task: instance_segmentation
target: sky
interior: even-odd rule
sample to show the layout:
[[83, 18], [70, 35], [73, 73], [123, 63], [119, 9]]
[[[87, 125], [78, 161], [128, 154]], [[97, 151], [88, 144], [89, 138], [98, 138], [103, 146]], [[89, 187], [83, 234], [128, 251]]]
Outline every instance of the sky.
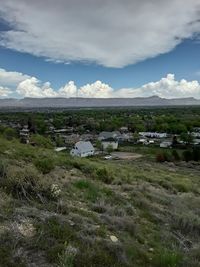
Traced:
[[57, 0], [55, 5], [55, 0], [0, 0], [0, 98], [47, 97], [99, 97], [103, 98], [112, 97], [148, 97], [154, 95], [166, 98], [192, 97], [200, 99], [200, 0], [123, 0]]

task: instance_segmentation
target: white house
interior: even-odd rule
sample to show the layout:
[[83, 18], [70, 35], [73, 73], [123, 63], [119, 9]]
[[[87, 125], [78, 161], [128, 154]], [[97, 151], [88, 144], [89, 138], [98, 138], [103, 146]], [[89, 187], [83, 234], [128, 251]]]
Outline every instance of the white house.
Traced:
[[153, 132], [139, 132], [139, 135], [144, 137], [155, 138], [166, 138], [167, 137], [167, 133], [163, 133]]
[[160, 148], [166, 148], [171, 147], [172, 143], [173, 142], [167, 141], [162, 142], [160, 144]]
[[88, 142], [82, 141], [77, 142], [74, 146], [74, 148], [70, 151], [70, 155], [75, 156], [82, 157], [86, 157], [94, 155], [95, 150], [92, 144], [90, 143], [92, 142], [86, 141]]

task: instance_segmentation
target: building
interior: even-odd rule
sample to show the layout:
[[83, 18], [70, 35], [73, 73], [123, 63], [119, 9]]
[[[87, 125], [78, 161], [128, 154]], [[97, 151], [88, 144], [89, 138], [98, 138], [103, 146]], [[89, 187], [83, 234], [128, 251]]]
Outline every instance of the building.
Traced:
[[139, 135], [143, 137], [154, 138], [166, 138], [167, 137], [167, 133], [163, 133], [153, 132], [139, 132]]
[[88, 142], [82, 141], [78, 141], [80, 142], [77, 142], [74, 146], [72, 150], [71, 148], [70, 155], [75, 156], [82, 157], [86, 157], [94, 155], [95, 150], [91, 142], [87, 141]]
[[114, 150], [118, 149], [118, 142], [117, 140], [112, 138], [107, 138], [109, 139], [102, 140], [101, 143], [103, 150], [106, 150], [110, 148]]
[[171, 147], [172, 143], [172, 142], [169, 141], [165, 141], [160, 143], [160, 148], [167, 148]]
[[30, 136], [30, 132], [27, 126], [25, 126], [22, 130], [21, 128], [19, 135], [20, 135], [20, 139], [21, 143], [23, 143], [28, 144], [29, 142]]
[[98, 140], [103, 141], [101, 140], [106, 140], [110, 138], [116, 139], [117, 140], [121, 138], [121, 133], [118, 131], [108, 132], [104, 131], [100, 133], [98, 137]]

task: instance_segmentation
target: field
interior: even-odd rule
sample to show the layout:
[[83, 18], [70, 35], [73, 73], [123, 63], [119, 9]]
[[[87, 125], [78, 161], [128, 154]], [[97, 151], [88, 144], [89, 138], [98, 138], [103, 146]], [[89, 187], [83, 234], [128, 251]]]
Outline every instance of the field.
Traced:
[[[0, 266], [7, 267], [43, 266], [76, 267], [104, 266], [109, 267], [200, 267], [200, 189], [199, 162], [156, 163], [153, 152], [145, 153], [144, 148], [135, 149], [135, 153], [141, 153], [143, 157], [133, 160], [114, 161], [106, 160], [96, 157], [86, 159], [72, 158], [66, 152], [56, 153], [52, 148], [34, 147], [27, 145], [21, 144], [15, 139], [9, 141], [0, 136]], [[131, 148], [126, 150], [132, 152]]]

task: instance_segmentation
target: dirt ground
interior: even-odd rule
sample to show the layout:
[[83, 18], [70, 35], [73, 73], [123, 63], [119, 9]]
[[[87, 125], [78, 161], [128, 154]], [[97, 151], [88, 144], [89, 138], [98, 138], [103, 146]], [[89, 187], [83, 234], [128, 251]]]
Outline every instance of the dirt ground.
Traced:
[[115, 158], [123, 160], [134, 160], [142, 157], [142, 155], [137, 153], [123, 152], [112, 152], [111, 155], [114, 159]]

